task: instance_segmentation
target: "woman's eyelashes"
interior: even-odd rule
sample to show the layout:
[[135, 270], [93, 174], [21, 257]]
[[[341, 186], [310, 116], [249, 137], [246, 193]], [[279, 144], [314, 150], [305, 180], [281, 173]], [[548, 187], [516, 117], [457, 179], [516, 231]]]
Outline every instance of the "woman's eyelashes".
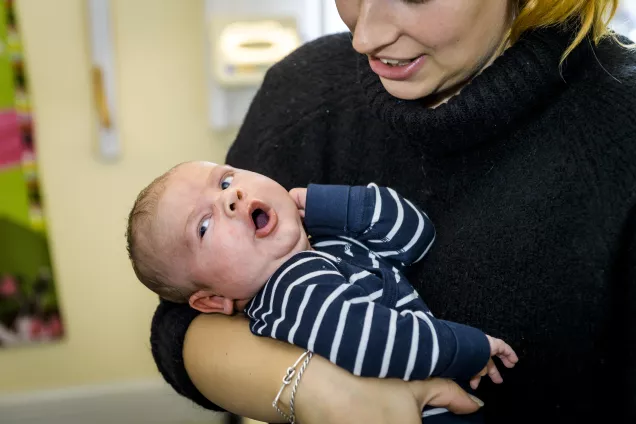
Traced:
[[231, 175], [226, 175], [221, 181], [221, 182], [220, 186], [222, 190], [226, 190], [231, 184], [233, 180], [233, 176]]
[[210, 224], [210, 218], [207, 218], [203, 220], [199, 226], [199, 237], [202, 239], [208, 229]]

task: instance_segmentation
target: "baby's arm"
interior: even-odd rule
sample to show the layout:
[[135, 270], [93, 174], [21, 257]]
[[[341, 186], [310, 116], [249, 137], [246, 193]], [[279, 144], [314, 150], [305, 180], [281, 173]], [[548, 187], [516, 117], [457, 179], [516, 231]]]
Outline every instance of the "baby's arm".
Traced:
[[434, 242], [435, 234], [434, 226], [425, 213], [391, 189], [371, 184], [367, 186], [311, 185], [306, 189], [294, 189], [291, 193], [305, 219], [305, 224], [311, 236], [339, 236], [346, 240], [360, 243], [399, 269], [421, 260]]
[[247, 314], [251, 321], [251, 330], [255, 334], [286, 341], [314, 352], [358, 376], [397, 378], [408, 380], [424, 379], [433, 376], [469, 379], [483, 369], [490, 357], [490, 348], [487, 337], [479, 330], [460, 324], [439, 320], [424, 312], [404, 311], [400, 313], [381, 304], [382, 289], [369, 294], [360, 284], [350, 284], [332, 262], [317, 252], [304, 252], [296, 256], [298, 260], [275, 274], [249, 308]]

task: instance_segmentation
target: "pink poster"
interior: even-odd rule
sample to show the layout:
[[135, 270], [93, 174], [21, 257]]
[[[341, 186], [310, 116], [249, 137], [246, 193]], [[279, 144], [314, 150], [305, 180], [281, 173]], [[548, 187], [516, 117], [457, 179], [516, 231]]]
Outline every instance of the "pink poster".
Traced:
[[20, 128], [16, 111], [8, 111], [0, 112], [0, 168], [12, 166], [20, 164], [22, 155], [24, 149], [21, 137]]

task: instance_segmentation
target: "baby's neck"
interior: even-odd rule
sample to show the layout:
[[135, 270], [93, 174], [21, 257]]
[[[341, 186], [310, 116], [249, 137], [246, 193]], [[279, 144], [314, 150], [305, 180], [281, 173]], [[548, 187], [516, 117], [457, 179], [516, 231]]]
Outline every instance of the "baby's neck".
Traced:
[[245, 299], [243, 300], [235, 300], [234, 303], [234, 310], [237, 311], [243, 312], [244, 311], [246, 307], [252, 299]]
[[[234, 300], [234, 305], [235, 311], [244, 311], [249, 303], [254, 298], [249, 298], [251, 299]], [[304, 250], [300, 251], [313, 251], [315, 250], [311, 245], [310, 241], [308, 239], [305, 247], [304, 245]], [[290, 259], [294, 256], [301, 252], [296, 252], [284, 261], [280, 266], [281, 266]], [[261, 290], [267, 283], [269, 277], [262, 283]]]

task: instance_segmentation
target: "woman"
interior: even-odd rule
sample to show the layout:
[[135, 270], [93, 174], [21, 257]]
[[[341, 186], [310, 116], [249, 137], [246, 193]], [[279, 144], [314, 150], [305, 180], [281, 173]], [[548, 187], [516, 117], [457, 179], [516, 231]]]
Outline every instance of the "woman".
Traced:
[[[309, 182], [363, 184], [371, 181], [393, 187], [425, 209], [437, 227], [438, 238], [428, 257], [410, 273], [411, 280], [437, 317], [469, 324], [508, 341], [521, 356], [518, 366], [504, 372], [504, 385], [481, 384], [478, 394], [486, 403], [484, 411], [487, 423], [538, 422], [552, 418], [558, 422], [623, 421], [635, 417], [636, 377], [636, 206], [636, 118], [636, 55], [608, 35], [606, 23], [618, 0], [336, 0], [339, 13], [354, 35], [329, 36], [302, 47], [270, 70], [227, 157], [229, 164], [267, 174], [289, 188], [306, 186]], [[286, 369], [300, 352], [285, 344], [253, 337], [242, 318], [199, 317], [185, 306], [162, 303], [153, 322], [153, 352], [162, 374], [180, 393], [210, 408], [210, 401], [236, 412], [263, 417]], [[347, 388], [360, 387], [351, 396], [385, 412], [385, 422], [403, 422], [393, 407], [406, 386], [388, 389], [389, 381], [361, 380], [340, 374], [329, 364], [320, 360], [311, 363], [297, 399], [303, 423], [328, 422], [311, 414], [320, 412], [339, 422], [363, 422], [364, 408], [339, 409]]]

